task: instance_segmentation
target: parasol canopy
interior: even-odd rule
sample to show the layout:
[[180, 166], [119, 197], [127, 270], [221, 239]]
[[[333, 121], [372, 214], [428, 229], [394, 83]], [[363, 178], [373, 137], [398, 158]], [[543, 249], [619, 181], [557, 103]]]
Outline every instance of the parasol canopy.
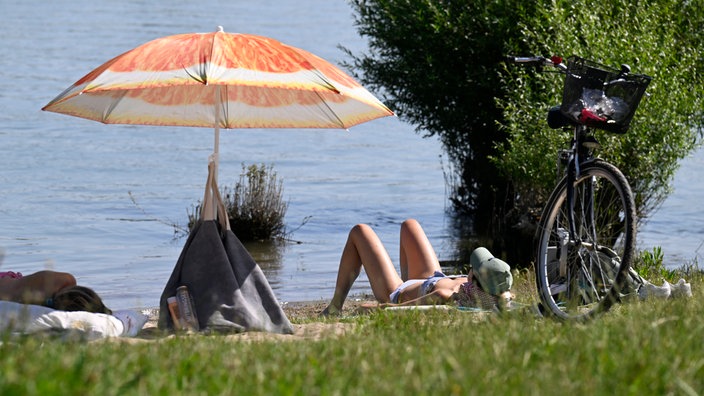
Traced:
[[306, 51], [263, 36], [225, 32], [219, 26], [216, 32], [172, 35], [147, 42], [108, 61], [81, 78], [41, 109], [111, 124], [127, 124], [204, 127], [213, 127], [215, 131], [214, 153], [217, 167], [220, 128], [346, 128], [394, 113], [351, 77], [332, 64]]

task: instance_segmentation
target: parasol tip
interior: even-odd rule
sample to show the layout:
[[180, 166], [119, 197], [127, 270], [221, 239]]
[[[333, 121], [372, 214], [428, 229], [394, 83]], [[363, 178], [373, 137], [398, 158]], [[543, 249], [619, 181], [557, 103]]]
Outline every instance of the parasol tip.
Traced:
[[217, 32], [224, 32], [224, 30], [222, 26], [217, 26]]

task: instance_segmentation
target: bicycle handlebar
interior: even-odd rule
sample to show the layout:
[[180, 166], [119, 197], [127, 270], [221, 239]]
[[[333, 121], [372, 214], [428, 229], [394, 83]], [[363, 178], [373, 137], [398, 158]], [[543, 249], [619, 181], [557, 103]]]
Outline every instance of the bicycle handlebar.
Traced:
[[567, 69], [567, 66], [563, 63], [563, 59], [561, 57], [555, 56], [548, 58], [542, 56], [520, 57], [512, 56], [508, 56], [504, 59], [509, 63], [520, 64], [528, 66], [533, 66], [538, 68], [542, 68], [544, 66], [551, 66], [559, 69], [563, 71]]

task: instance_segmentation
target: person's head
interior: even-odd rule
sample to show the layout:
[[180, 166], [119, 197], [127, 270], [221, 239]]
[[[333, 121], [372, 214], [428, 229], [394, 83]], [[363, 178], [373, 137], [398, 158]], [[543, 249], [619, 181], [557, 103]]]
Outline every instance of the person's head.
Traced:
[[112, 314], [112, 311], [106, 307], [96, 292], [89, 288], [76, 285], [58, 291], [53, 297], [51, 303], [51, 307], [58, 310], [69, 311], [84, 311], [98, 313]]
[[487, 249], [481, 247], [474, 250], [470, 257], [470, 262], [473, 276], [478, 282], [480, 287], [488, 293], [495, 296], [499, 296], [511, 290], [513, 279], [510, 266], [505, 262], [493, 256]]

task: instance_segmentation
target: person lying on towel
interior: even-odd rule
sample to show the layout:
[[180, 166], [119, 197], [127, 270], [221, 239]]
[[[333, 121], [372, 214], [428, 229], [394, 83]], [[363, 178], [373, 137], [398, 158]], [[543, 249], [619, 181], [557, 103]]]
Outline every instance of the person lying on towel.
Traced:
[[419, 223], [412, 218], [402, 223], [400, 233], [400, 276], [396, 271], [388, 253], [372, 228], [365, 224], [358, 224], [351, 229], [340, 260], [340, 264], [333, 297], [321, 315], [335, 315], [341, 312], [344, 302], [354, 282], [363, 267], [367, 275], [375, 298], [382, 306], [454, 304], [484, 308], [500, 307], [511, 298], [512, 275], [508, 264], [496, 258], [485, 248], [478, 248], [472, 252], [470, 259], [472, 269], [467, 276], [451, 277], [443, 274], [435, 252]]
[[96, 292], [89, 288], [77, 285], [75, 277], [68, 273], [45, 270], [24, 276], [20, 273], [9, 271], [0, 273], [0, 300], [11, 301], [25, 304], [42, 305], [58, 310], [67, 311], [84, 311], [98, 313], [112, 314], [111, 310], [106, 307]]

